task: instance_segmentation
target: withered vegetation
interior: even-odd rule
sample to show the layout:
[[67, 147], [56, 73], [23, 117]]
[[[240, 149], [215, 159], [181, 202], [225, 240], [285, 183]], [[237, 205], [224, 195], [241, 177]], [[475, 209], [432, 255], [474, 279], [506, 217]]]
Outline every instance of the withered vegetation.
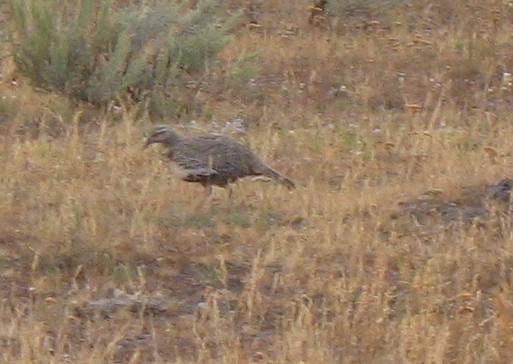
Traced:
[[[172, 114], [151, 112], [151, 104], [121, 89], [100, 105], [93, 105], [40, 85], [15, 63], [16, 39], [9, 36], [12, 13], [7, 2], [0, 4], [0, 341], [0, 362], [14, 363], [513, 363], [513, 231], [507, 178], [513, 178], [513, 7], [510, 1], [427, 0], [374, 2], [362, 1], [358, 9], [349, 8], [353, 1], [229, 1], [224, 2], [232, 14], [241, 9], [240, 24], [232, 30], [232, 40], [198, 73], [181, 73], [180, 86], [156, 101], [172, 101]], [[299, 183], [292, 192], [279, 185], [242, 181], [236, 185], [230, 200], [218, 189], [211, 203], [199, 210], [193, 207], [203, 187], [178, 181], [157, 148], [143, 151], [143, 131], [156, 121], [175, 126], [226, 133], [251, 146], [262, 158]], [[117, 10], [137, 1], [116, 1]]]

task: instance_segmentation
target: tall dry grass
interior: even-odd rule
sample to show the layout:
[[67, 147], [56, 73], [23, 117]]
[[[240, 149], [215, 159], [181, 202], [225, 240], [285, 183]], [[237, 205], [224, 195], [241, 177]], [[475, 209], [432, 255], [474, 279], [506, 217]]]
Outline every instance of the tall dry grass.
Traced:
[[[510, 108], [512, 63], [511, 7], [507, 1], [421, 1], [395, 10], [395, 21], [381, 20], [342, 29], [329, 18], [317, 27], [308, 24], [307, 2], [268, 1], [260, 5], [260, 26], [241, 29], [223, 56], [228, 63], [247, 53], [258, 52], [258, 74], [245, 82], [213, 86], [218, 92], [199, 91], [194, 97], [203, 110], [193, 117], [205, 122], [241, 116], [248, 122], [249, 133], [241, 138], [278, 169], [298, 181], [299, 188], [291, 193], [274, 184], [246, 181], [237, 184], [231, 202], [218, 190], [212, 203], [199, 210], [194, 206], [203, 193], [200, 187], [174, 179], [158, 148], [142, 151], [142, 132], [151, 122], [135, 105], [121, 101], [103, 113], [38, 90], [18, 76], [9, 58], [2, 59], [0, 91], [0, 362], [12, 363], [150, 363], [509, 363], [512, 359], [513, 294], [512, 289], [513, 247], [511, 220], [506, 213], [488, 224], [435, 224], [427, 229], [408, 219], [404, 225], [390, 217], [400, 209], [399, 203], [433, 190], [449, 201], [458, 197], [465, 187], [489, 184], [512, 175], [513, 126]], [[124, 295], [159, 300], [158, 305], [95, 309], [90, 305]], [[233, 0], [231, 6], [246, 6]]]

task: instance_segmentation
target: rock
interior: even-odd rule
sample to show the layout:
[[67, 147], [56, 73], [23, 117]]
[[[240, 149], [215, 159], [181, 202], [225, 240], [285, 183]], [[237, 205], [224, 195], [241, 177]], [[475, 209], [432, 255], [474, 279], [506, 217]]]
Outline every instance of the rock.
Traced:
[[478, 222], [481, 227], [483, 223], [493, 221], [493, 217], [509, 215], [509, 204], [511, 191], [513, 187], [513, 180], [506, 178], [495, 184], [483, 186], [475, 186], [467, 188], [462, 187], [460, 192], [453, 199], [449, 199], [442, 194], [433, 194], [425, 193], [414, 199], [406, 202], [400, 203], [399, 208], [390, 215], [390, 221], [382, 226], [385, 238], [390, 230], [394, 230], [403, 234], [417, 233], [430, 234], [444, 230], [456, 222], [472, 224]]
[[142, 310], [149, 312], [161, 314], [167, 312], [170, 307], [174, 302], [164, 297], [154, 297], [137, 294], [128, 294], [120, 290], [114, 290], [113, 297], [104, 298], [100, 298], [89, 302], [87, 307], [90, 311], [101, 312], [104, 314], [109, 315], [119, 309], [125, 309], [134, 312]]
[[488, 197], [492, 199], [499, 200], [505, 202], [509, 202], [510, 200], [511, 189], [513, 188], [513, 180], [507, 178], [500, 181], [500, 182], [495, 185], [489, 186], [487, 190]]

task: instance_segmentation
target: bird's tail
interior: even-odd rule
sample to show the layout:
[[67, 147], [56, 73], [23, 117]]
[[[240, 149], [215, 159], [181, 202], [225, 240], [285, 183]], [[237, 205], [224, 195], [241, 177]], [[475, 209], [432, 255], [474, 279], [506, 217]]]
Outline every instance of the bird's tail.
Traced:
[[295, 188], [296, 187], [294, 182], [290, 179], [289, 178], [282, 175], [278, 172], [269, 167], [265, 169], [264, 173], [261, 173], [265, 176], [274, 179], [286, 187], [290, 190]]

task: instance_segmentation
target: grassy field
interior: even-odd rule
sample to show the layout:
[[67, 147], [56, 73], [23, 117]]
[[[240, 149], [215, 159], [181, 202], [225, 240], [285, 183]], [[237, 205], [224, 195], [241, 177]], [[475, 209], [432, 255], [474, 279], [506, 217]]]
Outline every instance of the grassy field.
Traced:
[[[143, 133], [152, 121], [137, 105], [121, 100], [104, 111], [37, 89], [17, 72], [6, 41], [0, 50], [0, 362], [11, 363], [507, 363], [513, 362], [513, 228], [508, 206], [483, 203], [486, 187], [513, 175], [513, 32], [513, 7], [510, 1], [417, 0], [390, 8], [387, 12], [325, 14], [310, 21], [309, 1], [228, 1], [229, 7], [245, 9], [244, 24], [220, 56], [232, 73], [227, 80], [216, 79], [190, 95], [191, 110], [179, 120], [167, 120], [183, 134], [191, 133], [191, 123], [206, 131], [241, 118], [247, 132], [230, 135], [250, 145], [268, 163], [296, 181], [299, 187], [291, 192], [276, 184], [250, 180], [237, 183], [230, 201], [223, 190], [216, 190], [213, 201], [198, 209], [203, 187], [176, 179], [158, 147], [143, 150]], [[437, 215], [446, 206], [463, 210], [476, 204], [488, 210], [476, 219], [450, 219]], [[229, 67], [252, 53], [257, 61], [243, 67]], [[10, 20], [7, 11], [0, 18], [0, 27]], [[429, 209], [421, 212], [421, 201], [428, 201]]]

